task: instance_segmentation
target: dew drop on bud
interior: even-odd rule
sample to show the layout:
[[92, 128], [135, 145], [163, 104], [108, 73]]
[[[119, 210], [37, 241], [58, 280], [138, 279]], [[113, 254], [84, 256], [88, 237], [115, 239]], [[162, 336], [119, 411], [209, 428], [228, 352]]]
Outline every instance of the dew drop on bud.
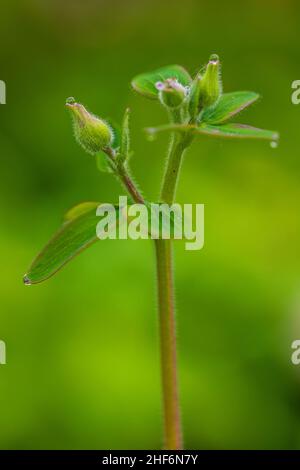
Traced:
[[66, 104], [74, 104], [76, 101], [74, 97], [68, 97], [66, 100]]
[[219, 56], [216, 54], [212, 54], [209, 59], [210, 62], [217, 63], [219, 60]]
[[271, 148], [277, 148], [278, 146], [278, 142], [276, 141], [272, 141], [270, 144]]

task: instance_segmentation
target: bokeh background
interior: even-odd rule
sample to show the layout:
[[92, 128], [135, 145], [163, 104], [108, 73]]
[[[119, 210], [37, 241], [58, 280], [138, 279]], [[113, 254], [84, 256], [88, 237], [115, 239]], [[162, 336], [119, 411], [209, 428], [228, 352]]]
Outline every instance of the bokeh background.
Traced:
[[183, 243], [176, 242], [176, 285], [181, 399], [186, 448], [204, 449], [300, 449], [300, 366], [291, 365], [291, 341], [300, 338], [300, 303], [299, 130], [300, 108], [291, 104], [291, 82], [300, 78], [299, 53], [299, 2], [288, 0], [219, 1], [75, 0], [7, 0], [1, 1], [0, 54], [0, 78], [7, 83], [7, 104], [0, 106], [0, 248], [1, 270], [0, 295], [0, 338], [7, 343], [7, 365], [0, 367], [0, 448], [7, 449], [116, 449], [161, 448], [160, 379], [153, 248], [150, 241], [108, 241], [95, 244], [46, 283], [26, 288], [21, 279], [33, 257], [58, 227], [64, 211], [83, 200], [116, 201], [122, 192], [113, 177], [96, 172], [94, 161], [79, 148], [73, 138], [69, 117], [63, 105], [67, 96], [74, 96], [97, 114], [120, 121], [125, 106], [132, 108], [133, 171], [148, 198], [157, 199], [168, 135], [162, 135], [152, 143], [144, 139], [143, 126], [166, 123], [165, 113], [158, 105], [134, 94], [128, 85], [135, 74], [171, 63], [180, 63], [194, 74], [214, 51], [222, 57], [225, 91], [249, 89], [262, 93], [263, 100], [243, 114], [241, 122], [281, 131], [281, 144], [276, 150], [263, 142], [222, 141], [204, 137], [195, 142], [184, 159], [177, 201], [206, 204], [205, 247], [201, 252], [185, 252]]

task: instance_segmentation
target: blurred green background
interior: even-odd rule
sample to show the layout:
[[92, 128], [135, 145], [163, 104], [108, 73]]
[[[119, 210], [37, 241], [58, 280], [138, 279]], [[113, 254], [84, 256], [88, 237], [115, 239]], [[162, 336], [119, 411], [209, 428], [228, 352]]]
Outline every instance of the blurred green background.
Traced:
[[7, 104], [0, 107], [0, 194], [1, 229], [0, 338], [7, 344], [7, 365], [0, 367], [0, 448], [5, 449], [161, 448], [160, 379], [153, 248], [150, 241], [106, 241], [95, 244], [46, 283], [30, 287], [23, 286], [22, 277], [34, 256], [57, 228], [65, 211], [82, 200], [116, 201], [122, 192], [113, 177], [96, 172], [94, 161], [79, 148], [73, 138], [69, 116], [64, 108], [65, 97], [74, 96], [98, 115], [120, 120], [126, 105], [132, 109], [133, 172], [149, 198], [157, 199], [168, 136], [163, 135], [153, 142], [146, 141], [143, 126], [166, 123], [165, 113], [158, 105], [134, 94], [128, 85], [135, 74], [171, 63], [180, 63], [194, 74], [214, 51], [221, 55], [225, 91], [249, 89], [261, 93], [264, 99], [242, 115], [241, 122], [280, 131], [281, 143], [277, 150], [262, 142], [222, 141], [204, 137], [196, 141], [185, 157], [177, 201], [205, 203], [205, 248], [200, 252], [187, 252], [182, 242], [176, 242], [176, 286], [181, 398], [186, 448], [203, 449], [226, 448], [300, 448], [300, 366], [291, 365], [291, 341], [300, 338], [300, 303], [299, 130], [300, 108], [291, 104], [291, 82], [299, 78], [299, 2], [286, 0], [259, 0], [239, 2], [116, 0], [103, 1], [13, 0], [1, 2], [0, 57], [0, 78], [7, 83]]

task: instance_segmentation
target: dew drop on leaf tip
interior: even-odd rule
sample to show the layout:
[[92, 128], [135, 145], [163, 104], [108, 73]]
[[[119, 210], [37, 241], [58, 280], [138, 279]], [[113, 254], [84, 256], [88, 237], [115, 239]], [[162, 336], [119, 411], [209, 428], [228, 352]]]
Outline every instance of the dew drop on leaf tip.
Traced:
[[25, 285], [31, 285], [31, 282], [27, 275], [26, 274], [23, 278], [23, 281]]

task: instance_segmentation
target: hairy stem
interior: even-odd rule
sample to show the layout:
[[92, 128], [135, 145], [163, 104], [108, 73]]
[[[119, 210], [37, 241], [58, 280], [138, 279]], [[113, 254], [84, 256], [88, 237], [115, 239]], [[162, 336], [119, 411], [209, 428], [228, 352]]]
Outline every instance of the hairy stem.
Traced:
[[[164, 448], [172, 450], [183, 449], [178, 387], [177, 370], [176, 333], [174, 291], [173, 268], [173, 253], [172, 240], [166, 240], [160, 239], [155, 241], [157, 272], [157, 281], [160, 331], [161, 365], [164, 412]], [[167, 165], [161, 191], [161, 200], [171, 205], [174, 200], [182, 156], [185, 148], [181, 137], [177, 135], [173, 135], [168, 157]]]
[[161, 192], [161, 201], [171, 204], [173, 203], [176, 191], [177, 184], [183, 153], [186, 147], [185, 143], [181, 136], [177, 134], [173, 136], [173, 139], [171, 143], [168, 159], [167, 165], [163, 181]]
[[140, 204], [144, 204], [144, 202], [145, 202], [143, 197], [139, 191], [136, 186], [125, 167], [123, 165], [119, 167], [119, 177], [121, 182], [127, 190], [135, 202]]
[[183, 448], [181, 424], [178, 389], [177, 374], [176, 341], [176, 332], [174, 308], [174, 294], [172, 256], [172, 246], [170, 240], [155, 240], [157, 272], [158, 302], [159, 314], [160, 336], [161, 366], [163, 397], [164, 425], [164, 448], [170, 450], [178, 450]]
[[135, 184], [130, 175], [126, 165], [123, 162], [119, 163], [116, 159], [116, 155], [114, 150], [110, 147], [105, 147], [107, 148], [103, 149], [108, 156], [110, 160], [111, 167], [115, 173], [115, 175], [128, 192], [132, 198], [134, 202], [144, 204], [144, 199]]
[[[176, 332], [175, 315], [174, 294], [172, 240], [157, 239], [155, 243], [157, 274], [158, 304], [159, 314], [161, 365], [163, 396], [164, 430], [164, 449], [178, 450], [183, 448], [177, 374]], [[174, 200], [180, 167], [183, 154], [186, 147], [190, 143], [184, 135], [173, 133], [168, 155], [168, 159], [161, 191], [161, 201], [171, 204]], [[144, 199], [139, 192], [124, 166], [118, 167], [118, 175], [121, 181], [135, 202], [144, 203]], [[176, 122], [180, 121], [180, 116], [173, 115], [172, 120]]]

